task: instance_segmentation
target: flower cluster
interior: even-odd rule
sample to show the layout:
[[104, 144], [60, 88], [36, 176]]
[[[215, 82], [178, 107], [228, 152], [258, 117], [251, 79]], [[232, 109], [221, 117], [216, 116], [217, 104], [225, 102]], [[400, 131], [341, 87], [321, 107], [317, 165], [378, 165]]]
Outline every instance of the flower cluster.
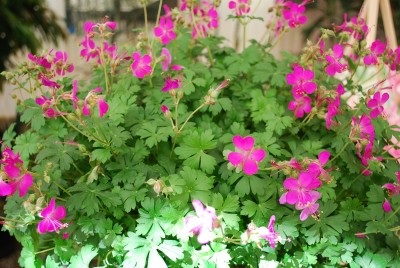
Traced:
[[31, 174], [24, 168], [24, 162], [20, 157], [19, 153], [14, 153], [10, 148], [6, 147], [2, 153], [2, 160], [1, 158], [0, 163], [2, 166], [0, 172], [0, 196], [9, 196], [14, 194], [18, 189], [19, 193], [19, 197], [24, 197], [33, 183], [33, 178]]
[[292, 174], [298, 174], [297, 179], [293, 177], [288, 178], [284, 181], [283, 185], [286, 191], [281, 196], [279, 200], [280, 204], [287, 204], [295, 205], [296, 210], [301, 210], [300, 220], [305, 221], [310, 215], [317, 219], [319, 218], [319, 214], [318, 210], [319, 206], [317, 202], [321, 195], [316, 189], [322, 186], [322, 182], [330, 183], [332, 179], [329, 173], [330, 170], [326, 170], [323, 168], [327, 163], [330, 157], [330, 153], [327, 151], [323, 151], [318, 156], [318, 160], [312, 160], [306, 159], [303, 163], [304, 165], [308, 165], [308, 167], [303, 166], [293, 159], [288, 164], [275, 164], [274, 166], [282, 170], [286, 166], [296, 171]]
[[276, 36], [280, 35], [287, 27], [296, 28], [306, 23], [307, 22], [307, 18], [304, 14], [306, 10], [304, 5], [309, 4], [310, 0], [303, 0], [302, 3], [298, 4], [291, 1], [281, 0], [277, 0], [275, 6], [271, 9], [275, 11], [274, 18], [270, 21], [269, 26], [270, 28], [274, 29], [275, 35]]
[[51, 50], [38, 55], [28, 54], [28, 59], [32, 62], [28, 66], [31, 72], [37, 73], [37, 78], [43, 86], [47, 87], [54, 91], [59, 88], [60, 88], [60, 84], [55, 81], [57, 77], [61, 77], [66, 75], [66, 73], [70, 73], [74, 71], [74, 66], [72, 63], [68, 63], [68, 56], [67, 52], [57, 51], [53, 54], [53, 50]]

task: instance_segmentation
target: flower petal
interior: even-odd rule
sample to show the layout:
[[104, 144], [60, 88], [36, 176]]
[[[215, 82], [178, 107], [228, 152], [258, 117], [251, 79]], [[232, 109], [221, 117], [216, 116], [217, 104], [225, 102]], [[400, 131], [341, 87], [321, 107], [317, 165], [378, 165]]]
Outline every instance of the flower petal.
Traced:
[[243, 167], [243, 172], [247, 175], [252, 175], [258, 172], [258, 167], [255, 161], [252, 160], [248, 158], [248, 159], [245, 160]]
[[238, 135], [233, 137], [233, 142], [236, 147], [241, 150], [245, 151], [249, 151], [253, 149], [254, 145], [254, 138], [253, 138], [250, 136], [242, 137]]
[[228, 158], [229, 162], [236, 167], [240, 165], [243, 161], [244, 157], [244, 155], [238, 152], [231, 152], [230, 154], [229, 152]]

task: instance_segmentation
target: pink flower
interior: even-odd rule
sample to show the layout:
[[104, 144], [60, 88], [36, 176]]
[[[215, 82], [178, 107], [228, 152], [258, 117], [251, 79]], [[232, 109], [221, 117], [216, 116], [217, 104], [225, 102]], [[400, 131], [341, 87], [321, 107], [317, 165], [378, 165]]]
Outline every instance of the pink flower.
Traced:
[[282, 237], [274, 230], [275, 215], [271, 215], [269, 223], [268, 228], [264, 227], [265, 226], [259, 227], [257, 227], [254, 223], [250, 223], [248, 226], [247, 230], [241, 235], [241, 239], [244, 244], [246, 244], [250, 242], [255, 242], [260, 249], [262, 246], [260, 240], [262, 239], [267, 240], [272, 248], [276, 248], [276, 243], [280, 241]]
[[383, 104], [386, 103], [389, 98], [389, 94], [388, 93], [384, 93], [381, 98], [381, 96], [380, 92], [376, 92], [371, 100], [368, 101], [367, 106], [369, 108], [373, 110], [370, 112], [370, 116], [371, 118], [375, 118], [379, 116], [384, 110]]
[[333, 76], [337, 73], [341, 73], [347, 69], [349, 67], [346, 65], [342, 64], [338, 61], [343, 57], [343, 48], [340, 44], [335, 44], [333, 48], [333, 55], [326, 55], [325, 60], [329, 63], [327, 67], [326, 68], [326, 72], [328, 75]]
[[297, 65], [294, 65], [294, 71], [293, 73], [289, 73], [286, 77], [287, 82], [289, 85], [293, 85], [292, 89], [292, 93], [295, 99], [297, 99], [301, 97], [306, 93], [308, 94], [312, 94], [316, 89], [317, 85], [313, 82], [309, 82], [310, 79], [311, 81], [314, 77], [314, 72], [313, 72], [309, 70], [304, 70], [301, 66]]
[[293, 178], [289, 178], [285, 180], [283, 184], [285, 188], [289, 192], [284, 193], [279, 200], [281, 204], [289, 203], [290, 204], [294, 204], [299, 203], [303, 205], [307, 204], [307, 203], [312, 201], [313, 197], [314, 197], [319, 193], [312, 189], [318, 188], [322, 185], [321, 181], [316, 178], [313, 173], [305, 172], [300, 172], [298, 179]]
[[145, 54], [142, 59], [140, 52], [134, 52], [132, 56], [133, 60], [131, 67], [133, 75], [137, 76], [137, 77], [142, 79], [146, 76], [151, 74], [153, 70], [150, 64], [152, 62], [152, 58], [149, 54]]
[[371, 119], [366, 115], [362, 115], [359, 120], [354, 117], [352, 117], [352, 124], [353, 126], [351, 132], [351, 136], [353, 137], [357, 134], [359, 133], [361, 138], [369, 140], [373, 140], [375, 132], [374, 131], [374, 127], [371, 122]]
[[102, 117], [106, 114], [109, 108], [108, 104], [107, 103], [104, 99], [94, 93], [97, 93], [101, 91], [101, 87], [98, 87], [98, 88], [91, 90], [84, 100], [84, 105], [82, 111], [82, 112], [85, 116], [89, 116], [90, 115], [90, 111], [88, 103], [89, 102], [93, 107], [93, 103], [97, 103], [98, 108], [99, 112], [99, 116]]
[[166, 92], [171, 90], [179, 88], [180, 86], [179, 80], [177, 79], [172, 80], [169, 76], [168, 78], [166, 78], [164, 87], [162, 88], [162, 92]]
[[389, 197], [391, 197], [393, 195], [398, 196], [400, 192], [400, 171], [398, 171], [397, 174], [397, 183], [394, 184], [390, 183], [385, 184], [381, 187], [387, 190]]
[[257, 163], [263, 160], [266, 154], [263, 149], [254, 149], [254, 138], [249, 136], [245, 137], [237, 136], [233, 136], [233, 142], [236, 147], [237, 151], [229, 153], [228, 159], [233, 166], [243, 168], [244, 173], [247, 175], [252, 175], [258, 172], [258, 167]]
[[213, 229], [219, 226], [215, 210], [213, 207], [204, 207], [203, 203], [199, 200], [193, 200], [192, 203], [195, 210], [197, 216], [190, 215], [185, 218], [185, 229], [189, 232], [193, 234], [193, 235], [198, 233], [197, 241], [201, 244], [206, 244], [214, 239]]
[[371, 48], [370, 47], [371, 53], [363, 58], [364, 64], [369, 65], [373, 64], [377, 65], [378, 63], [378, 56], [379, 56], [385, 52], [386, 48], [386, 43], [382, 42], [378, 39], [372, 43]]
[[85, 35], [84, 39], [81, 43], [82, 46], [84, 47], [80, 52], [81, 57], [86, 57], [86, 61], [88, 61], [92, 58], [96, 58], [99, 57], [99, 53], [98, 49], [95, 44], [93, 40], [87, 35]]
[[169, 110], [169, 109], [166, 105], [162, 105], [161, 108], [162, 113], [164, 114], [168, 112]]
[[250, 11], [250, 5], [248, 0], [235, 0], [229, 2], [229, 9], [233, 9], [235, 13], [236, 16], [243, 16], [244, 14], [248, 14]]
[[58, 51], [55, 54], [54, 63], [57, 74], [61, 76], [64, 76], [66, 73], [67, 72], [71, 73], [74, 69], [74, 65], [72, 64], [67, 64], [68, 55], [66, 52]]
[[161, 17], [160, 20], [159, 26], [154, 28], [154, 33], [156, 37], [160, 38], [162, 44], [166, 45], [170, 43], [170, 41], [176, 39], [176, 35], [174, 31], [174, 22], [170, 19], [165, 17]]
[[384, 202], [382, 205], [383, 210], [387, 213], [391, 211], [392, 209], [390, 204], [388, 200], [386, 198]]
[[318, 203], [314, 203], [321, 197], [321, 194], [319, 192], [315, 192], [315, 191], [310, 195], [311, 199], [306, 203], [296, 203], [296, 206], [295, 206], [297, 210], [302, 210], [302, 212], [300, 214], [300, 219], [301, 221], [305, 221], [310, 215], [317, 219], [319, 218], [319, 213], [318, 211], [319, 205]]
[[43, 234], [47, 232], [57, 232], [61, 229], [68, 227], [68, 225], [69, 224], [60, 222], [61, 219], [65, 218], [66, 214], [66, 207], [62, 206], [55, 207], [55, 200], [56, 199], [52, 198], [49, 204], [46, 208], [44, 208], [40, 214], [41, 217], [45, 219], [39, 222], [37, 229], [40, 234]]
[[385, 63], [390, 66], [388, 67], [393, 71], [395, 71], [400, 63], [400, 47], [399, 47], [394, 50], [390, 49], [388, 49], [388, 55], [384, 58], [386, 58]]
[[43, 96], [39, 98], [39, 97], [35, 99], [36, 104], [40, 105], [42, 108], [43, 112], [43, 116], [49, 118], [54, 118], [62, 114], [63, 113], [61, 113], [57, 111], [52, 107], [54, 99], [52, 98], [48, 99], [45, 95], [41, 95]]
[[302, 118], [304, 115], [304, 113], [310, 113], [312, 109], [312, 104], [311, 106], [312, 100], [310, 97], [306, 96], [302, 96], [294, 101], [291, 101], [288, 106], [288, 109], [294, 111], [294, 113], [297, 118]]
[[316, 178], [321, 177], [324, 181], [328, 182], [330, 179], [329, 173], [323, 168], [328, 162], [330, 155], [329, 151], [322, 151], [318, 156], [318, 161], [316, 161], [310, 164], [308, 168], [308, 172], [309, 172], [315, 176]]
[[295, 3], [289, 1], [285, 3], [285, 7], [282, 11], [282, 12], [284, 19], [288, 21], [288, 23], [289, 27], [294, 28], [295, 28], [300, 25], [305, 24], [307, 20], [307, 16], [302, 15], [305, 11], [305, 6], [303, 5], [299, 5]]
[[162, 59], [161, 63], [162, 67], [162, 69], [164, 72], [168, 71], [170, 65], [172, 61], [172, 58], [170, 53], [168, 49], [166, 48], [162, 48], [161, 55]]

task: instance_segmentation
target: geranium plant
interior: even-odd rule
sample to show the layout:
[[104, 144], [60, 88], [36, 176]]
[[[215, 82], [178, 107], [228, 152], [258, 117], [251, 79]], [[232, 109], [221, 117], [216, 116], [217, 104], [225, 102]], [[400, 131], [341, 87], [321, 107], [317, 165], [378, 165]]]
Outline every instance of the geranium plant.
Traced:
[[[218, 25], [217, 3], [210, 1], [182, 1], [178, 8], [170, 10], [167, 6], [152, 30], [147, 24], [136, 45], [123, 48], [108, 42], [117, 25], [106, 18], [101, 22], [86, 22], [84, 28], [86, 33], [80, 44], [83, 62], [93, 67], [91, 79], [77, 80], [67, 52], [50, 50], [37, 55], [30, 55], [17, 71], [2, 74], [20, 90], [30, 93], [32, 98], [19, 102], [20, 119], [31, 127], [17, 136], [12, 125], [3, 137], [0, 177], [0, 194], [7, 197], [3, 227], [15, 236], [23, 246], [19, 264], [25, 267], [300, 267], [308, 266], [400, 267], [399, 247], [400, 173], [399, 160], [394, 151], [399, 149], [392, 138], [399, 137], [395, 127], [388, 124], [384, 107], [391, 88], [387, 75], [367, 87], [358, 74], [373, 64], [383, 75], [397, 69], [400, 63], [400, 50], [391, 50], [380, 40], [366, 47], [365, 36], [368, 32], [364, 21], [356, 17], [331, 30], [323, 30], [316, 44], [309, 41], [299, 58], [286, 53], [278, 60], [270, 54], [271, 44], [253, 42], [241, 52], [221, 45], [223, 39], [211, 33]], [[295, 28], [307, 21], [304, 13], [307, 0], [299, 4], [277, 0], [269, 27], [277, 41], [290, 28]], [[254, 19], [249, 0], [223, 2], [233, 11], [229, 17], [249, 28]], [[345, 47], [351, 48], [350, 54], [345, 53]]]

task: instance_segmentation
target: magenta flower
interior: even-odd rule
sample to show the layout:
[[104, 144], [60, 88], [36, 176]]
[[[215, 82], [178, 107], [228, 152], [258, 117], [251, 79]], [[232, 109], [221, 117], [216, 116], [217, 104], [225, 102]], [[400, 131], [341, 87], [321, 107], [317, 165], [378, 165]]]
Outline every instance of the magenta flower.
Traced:
[[376, 92], [371, 100], [368, 101], [367, 106], [369, 108], [373, 110], [370, 112], [370, 116], [371, 118], [375, 118], [377, 117], [384, 112], [384, 109], [383, 104], [386, 103], [389, 98], [389, 94], [387, 93], [385, 93], [381, 96], [380, 92]]
[[296, 4], [289, 1], [285, 3], [285, 7], [282, 11], [282, 12], [284, 19], [288, 21], [288, 24], [290, 28], [295, 28], [300, 25], [305, 24], [307, 20], [307, 17], [302, 14], [305, 12], [305, 6]]
[[172, 61], [172, 58], [170, 53], [168, 49], [166, 48], [162, 48], [161, 55], [162, 59], [161, 64], [163, 72], [168, 71], [170, 65]]
[[174, 22], [170, 19], [165, 17], [161, 17], [160, 19], [159, 26], [154, 28], [154, 33], [156, 37], [160, 38], [162, 44], [166, 45], [170, 43], [170, 41], [176, 39], [176, 34], [174, 31]]
[[43, 96], [39, 98], [39, 97], [35, 99], [36, 104], [40, 105], [42, 108], [43, 112], [43, 116], [49, 118], [54, 118], [62, 114], [63, 113], [61, 113], [57, 111], [52, 107], [54, 100], [53, 98], [48, 99], [46, 96], [42, 95]]
[[302, 210], [302, 212], [300, 214], [300, 219], [301, 221], [305, 221], [310, 215], [318, 219], [319, 214], [318, 212], [319, 204], [315, 202], [321, 197], [321, 194], [318, 192], [314, 191], [310, 193], [310, 198], [309, 202], [305, 203], [296, 203], [295, 207], [296, 207], [297, 210]]
[[398, 171], [397, 174], [397, 183], [394, 184], [390, 183], [385, 184], [381, 187], [387, 190], [389, 197], [391, 197], [393, 195], [398, 196], [400, 192], [400, 171]]
[[295, 116], [298, 118], [302, 118], [303, 117], [305, 113], [310, 113], [312, 109], [312, 107], [311, 102], [312, 104], [312, 100], [310, 97], [306, 96], [302, 96], [294, 101], [291, 101], [288, 106], [288, 109], [294, 111]]
[[378, 63], [378, 56], [382, 55], [385, 52], [386, 48], [386, 43], [382, 42], [381, 41], [377, 39], [372, 43], [371, 48], [370, 47], [371, 52], [369, 55], [365, 56], [363, 60], [365, 65], [369, 65], [373, 64], [377, 65]]
[[85, 116], [89, 116], [90, 114], [90, 106], [94, 106], [95, 102], [97, 104], [99, 112], [99, 116], [102, 117], [106, 114], [109, 108], [109, 107], [106, 101], [101, 97], [95, 94], [96, 93], [100, 92], [102, 90], [100, 86], [98, 88], [91, 90], [84, 100], [84, 105], [82, 111], [82, 112]]
[[233, 9], [233, 12], [234, 10], [236, 16], [243, 16], [244, 14], [248, 14], [250, 11], [250, 5], [248, 0], [235, 0], [229, 2], [229, 9]]
[[243, 169], [243, 172], [247, 175], [252, 175], [258, 172], [258, 167], [257, 163], [263, 160], [266, 154], [263, 149], [254, 149], [254, 139], [250, 136], [242, 137], [237, 135], [233, 137], [232, 141], [236, 147], [237, 151], [229, 153], [228, 159], [233, 166]]
[[197, 216], [190, 215], [185, 218], [185, 228], [189, 233], [194, 234], [198, 234], [197, 241], [201, 244], [206, 244], [214, 239], [213, 229], [218, 226], [218, 221], [214, 207], [204, 207], [203, 203], [199, 200], [193, 200], [192, 203], [195, 210]]
[[64, 206], [60, 206], [56, 207], [55, 200], [56, 199], [52, 198], [49, 204], [46, 208], [44, 208], [40, 214], [41, 217], [45, 219], [39, 222], [37, 229], [40, 234], [43, 234], [47, 232], [57, 232], [61, 229], [68, 227], [68, 225], [69, 224], [60, 222], [60, 220], [66, 217], [66, 209]]
[[399, 47], [394, 50], [390, 49], [388, 49], [388, 55], [384, 58], [386, 58], [385, 63], [389, 66], [390, 70], [395, 71], [400, 63], [400, 47]]
[[66, 52], [58, 51], [55, 54], [54, 60], [53, 62], [55, 66], [56, 73], [61, 76], [64, 76], [66, 73], [67, 72], [71, 73], [74, 69], [74, 65], [73, 64], [69, 64], [67, 63], [68, 55]]
[[391, 206], [388, 200], [386, 198], [383, 204], [382, 203], [382, 207], [384, 211], [384, 212], [388, 213], [389, 212], [392, 210]]
[[180, 84], [178, 79], [173, 79], [169, 77], [167, 78], [166, 78], [164, 87], [162, 88], [162, 92], [166, 92], [171, 90], [176, 89], [180, 87]]
[[352, 117], [352, 124], [353, 126], [351, 132], [351, 136], [354, 136], [359, 133], [361, 138], [369, 140], [373, 140], [375, 132], [374, 131], [374, 127], [371, 122], [371, 119], [366, 115], [362, 115], [359, 120], [354, 117]]
[[318, 156], [318, 161], [316, 161], [310, 164], [308, 168], [308, 172], [309, 172], [315, 176], [317, 178], [321, 177], [324, 181], [328, 182], [330, 179], [329, 173], [323, 168], [328, 162], [330, 155], [329, 151], [322, 151]]
[[169, 109], [166, 105], [162, 105], [161, 108], [162, 113], [164, 114], [168, 112], [169, 110]]
[[318, 188], [322, 185], [321, 181], [316, 178], [313, 173], [305, 172], [300, 172], [298, 179], [293, 178], [289, 178], [284, 181], [283, 185], [288, 191], [281, 196], [279, 200], [282, 205], [286, 203], [293, 204], [299, 203], [304, 205], [311, 201], [318, 192], [312, 189]]
[[293, 86], [292, 89], [292, 93], [295, 99], [302, 97], [305, 93], [310, 94], [311, 94], [315, 91], [317, 87], [316, 83], [312, 82], [308, 82], [314, 78], [314, 72], [313, 72], [309, 70], [304, 70], [301, 66], [297, 65], [294, 65], [294, 72], [287, 75], [286, 78], [288, 84]]
[[346, 70], [348, 66], [341, 63], [340, 62], [340, 61], [343, 56], [343, 47], [339, 44], [335, 44], [333, 48], [333, 55], [326, 55], [325, 60], [329, 63], [327, 67], [326, 68], [326, 73], [331, 76], [333, 76], [337, 73], [341, 73]]
[[81, 43], [82, 46], [84, 47], [80, 52], [81, 57], [86, 57], [86, 61], [88, 61], [92, 58], [96, 58], [99, 56], [99, 52], [93, 40], [87, 35], [85, 35], [84, 39]]
[[142, 79], [146, 76], [151, 74], [153, 70], [150, 64], [152, 62], [152, 58], [149, 54], [145, 54], [142, 59], [140, 52], [134, 52], [132, 56], [133, 60], [131, 67], [133, 75], [137, 76], [137, 77]]

